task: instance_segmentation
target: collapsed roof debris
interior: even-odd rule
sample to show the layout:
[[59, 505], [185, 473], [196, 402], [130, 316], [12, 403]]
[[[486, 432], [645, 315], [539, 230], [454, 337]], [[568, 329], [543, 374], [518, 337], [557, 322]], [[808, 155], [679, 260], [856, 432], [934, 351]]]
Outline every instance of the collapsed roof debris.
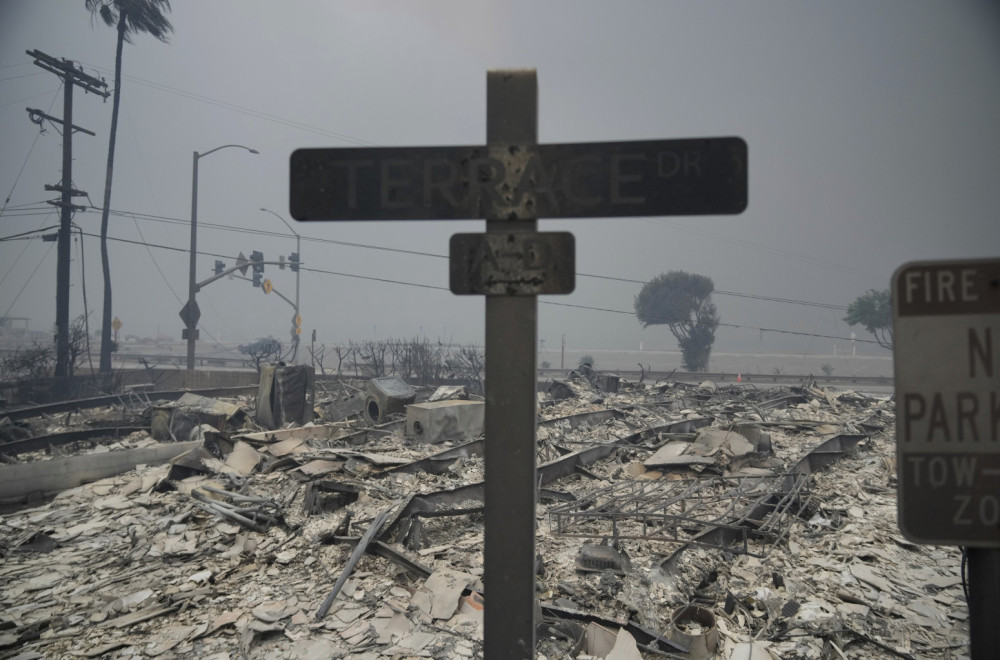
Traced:
[[[490, 599], [483, 578], [483, 447], [480, 423], [459, 391], [441, 392], [445, 405], [423, 406], [407, 423], [404, 399], [412, 394], [397, 383], [369, 386], [359, 382], [345, 386], [345, 398], [316, 401], [320, 423], [260, 431], [245, 400], [183, 400], [147, 410], [147, 429], [118, 439], [86, 440], [12, 453], [13, 471], [97, 456], [107, 461], [143, 446], [172, 454], [169, 465], [147, 461], [63, 490], [51, 501], [0, 515], [0, 658], [332, 658], [481, 658], [483, 609]], [[968, 627], [958, 548], [913, 545], [896, 531], [893, 407], [887, 399], [804, 386], [794, 388], [630, 383], [589, 373], [541, 390], [538, 435], [537, 621], [539, 658], [780, 658], [961, 658], [968, 645]], [[68, 430], [47, 418], [18, 418], [37, 437]], [[77, 413], [77, 421], [111, 416], [99, 410]], [[434, 436], [433, 443], [413, 432], [414, 420]], [[161, 443], [152, 437], [151, 419], [160, 419]]]

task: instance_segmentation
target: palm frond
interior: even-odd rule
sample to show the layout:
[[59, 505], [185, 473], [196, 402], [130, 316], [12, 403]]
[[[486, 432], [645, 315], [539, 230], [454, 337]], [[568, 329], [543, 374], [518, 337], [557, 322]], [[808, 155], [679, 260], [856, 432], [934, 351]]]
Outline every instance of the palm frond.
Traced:
[[163, 42], [167, 42], [169, 34], [173, 32], [173, 26], [165, 14], [171, 10], [170, 0], [85, 0], [85, 6], [91, 13], [99, 16], [108, 27], [122, 28], [124, 42], [132, 43], [132, 35], [149, 34]]

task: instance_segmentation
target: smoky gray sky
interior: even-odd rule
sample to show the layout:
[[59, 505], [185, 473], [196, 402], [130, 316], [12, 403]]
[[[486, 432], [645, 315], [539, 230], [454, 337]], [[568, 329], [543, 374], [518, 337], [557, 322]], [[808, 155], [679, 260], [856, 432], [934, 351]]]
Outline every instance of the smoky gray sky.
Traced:
[[[125, 50], [110, 234], [114, 314], [123, 322], [122, 335], [181, 337], [179, 309], [186, 298], [193, 153], [236, 142], [261, 151], [221, 150], [199, 161], [199, 279], [209, 276], [214, 260], [260, 249], [268, 260], [295, 251], [291, 232], [265, 208], [282, 215], [302, 237], [301, 306], [305, 330], [327, 344], [374, 337], [414, 337], [482, 343], [484, 300], [448, 292], [448, 238], [453, 233], [485, 230], [483, 221], [333, 222], [296, 223], [288, 213], [289, 156], [300, 147], [477, 145], [485, 142], [486, 72], [494, 68], [535, 67], [539, 86], [539, 142], [546, 143], [741, 136], [749, 147], [749, 206], [738, 216], [540, 220], [540, 229], [575, 233], [578, 277], [574, 294], [540, 298], [539, 340], [576, 347], [675, 349], [666, 327], [641, 329], [632, 312], [637, 283], [593, 276], [643, 281], [675, 268], [712, 277], [721, 321], [714, 350], [829, 354], [840, 341], [810, 335], [872, 337], [842, 322], [847, 304], [868, 289], [887, 289], [892, 272], [906, 261], [997, 256], [1000, 233], [1000, 75], [1000, 15], [994, 2], [887, 0], [880, 2], [465, 2], [253, 2], [174, 2], [169, 44], [139, 34]], [[5, 199], [0, 238], [59, 223], [44, 186], [61, 180], [61, 137], [55, 126], [31, 124], [26, 106], [62, 117], [62, 93], [56, 76], [32, 64], [27, 49], [77, 61], [87, 72], [113, 82], [115, 31], [91, 19], [81, 0], [3, 0], [0, 11], [0, 195]], [[292, 309], [244, 281], [222, 279], [200, 292], [202, 346], [270, 335], [287, 341]], [[35, 238], [0, 241], [0, 315], [30, 318], [31, 329], [48, 330], [55, 320], [56, 244]], [[111, 103], [76, 89], [73, 122], [98, 134], [74, 136], [74, 186], [102, 205]], [[86, 235], [73, 249], [71, 318], [84, 313], [84, 284], [93, 329], [101, 315], [100, 213], [89, 209], [73, 218]], [[296, 282], [291, 271], [266, 267], [275, 287], [292, 298]], [[858, 352], [888, 354], [863, 343]]]

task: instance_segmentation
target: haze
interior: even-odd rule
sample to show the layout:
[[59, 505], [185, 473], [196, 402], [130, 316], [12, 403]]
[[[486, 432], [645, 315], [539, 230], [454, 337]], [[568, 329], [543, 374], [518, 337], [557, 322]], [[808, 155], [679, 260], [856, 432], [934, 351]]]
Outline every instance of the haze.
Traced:
[[[294, 222], [289, 213], [289, 156], [301, 147], [474, 145], [485, 143], [485, 88], [488, 69], [528, 67], [538, 70], [540, 143], [741, 136], [749, 148], [749, 207], [739, 216], [541, 220], [540, 229], [575, 233], [578, 277], [574, 294], [540, 299], [539, 341], [579, 348], [676, 349], [666, 327], [640, 328], [632, 309], [641, 282], [676, 268], [712, 277], [721, 321], [711, 365], [722, 370], [727, 351], [829, 356], [856, 332], [858, 353], [888, 356], [863, 329], [842, 322], [847, 304], [869, 289], [886, 289], [894, 269], [907, 261], [997, 256], [1000, 166], [1000, 12], [993, 2], [548, 2], [174, 2], [169, 44], [141, 34], [126, 46], [110, 230], [114, 309], [124, 336], [167, 337], [179, 342], [187, 287], [192, 154], [227, 144], [247, 145], [261, 154], [230, 148], [203, 158], [199, 165], [199, 280], [209, 276], [214, 262], [259, 249], [269, 261], [295, 251], [295, 239], [273, 210], [302, 235], [301, 306], [305, 335], [316, 329], [318, 344], [391, 337], [482, 343], [484, 306], [480, 297], [456, 297], [448, 289], [448, 238], [453, 233], [485, 230], [483, 221]], [[77, 61], [87, 72], [113, 83], [115, 33], [90, 17], [82, 1], [5, 0], [0, 9], [0, 238], [59, 224], [43, 185], [61, 181], [61, 136], [47, 121], [43, 133], [27, 119], [26, 106], [62, 117], [62, 94], [56, 76], [33, 65], [27, 49]], [[240, 280], [221, 279], [200, 292], [202, 347], [269, 336], [288, 341], [292, 310], [285, 302]], [[0, 242], [0, 315], [30, 318], [30, 329], [48, 331], [55, 321], [55, 244], [34, 236]], [[74, 187], [88, 192], [93, 206], [102, 205], [111, 102], [75, 91], [73, 123], [98, 133], [74, 135]], [[85, 234], [82, 251], [73, 243], [71, 319], [84, 313], [84, 282], [93, 334], [101, 315], [100, 212], [88, 209], [73, 218]], [[294, 274], [268, 265], [265, 274], [284, 295], [294, 295]]]

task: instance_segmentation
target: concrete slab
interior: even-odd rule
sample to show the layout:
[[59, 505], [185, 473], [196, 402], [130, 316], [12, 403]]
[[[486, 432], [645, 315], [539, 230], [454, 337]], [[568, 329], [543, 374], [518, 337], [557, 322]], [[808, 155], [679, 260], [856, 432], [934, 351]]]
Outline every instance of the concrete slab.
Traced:
[[483, 433], [485, 404], [479, 401], [448, 400], [409, 405], [406, 409], [407, 414], [406, 435], [424, 443], [433, 444], [444, 442], [465, 442], [475, 439]]
[[124, 473], [141, 464], [151, 465], [167, 462], [179, 455], [201, 445], [200, 441], [180, 443], [164, 443], [151, 446], [97, 454], [88, 454], [66, 458], [0, 467], [0, 502], [21, 502], [34, 492], [45, 496], [90, 482]]

